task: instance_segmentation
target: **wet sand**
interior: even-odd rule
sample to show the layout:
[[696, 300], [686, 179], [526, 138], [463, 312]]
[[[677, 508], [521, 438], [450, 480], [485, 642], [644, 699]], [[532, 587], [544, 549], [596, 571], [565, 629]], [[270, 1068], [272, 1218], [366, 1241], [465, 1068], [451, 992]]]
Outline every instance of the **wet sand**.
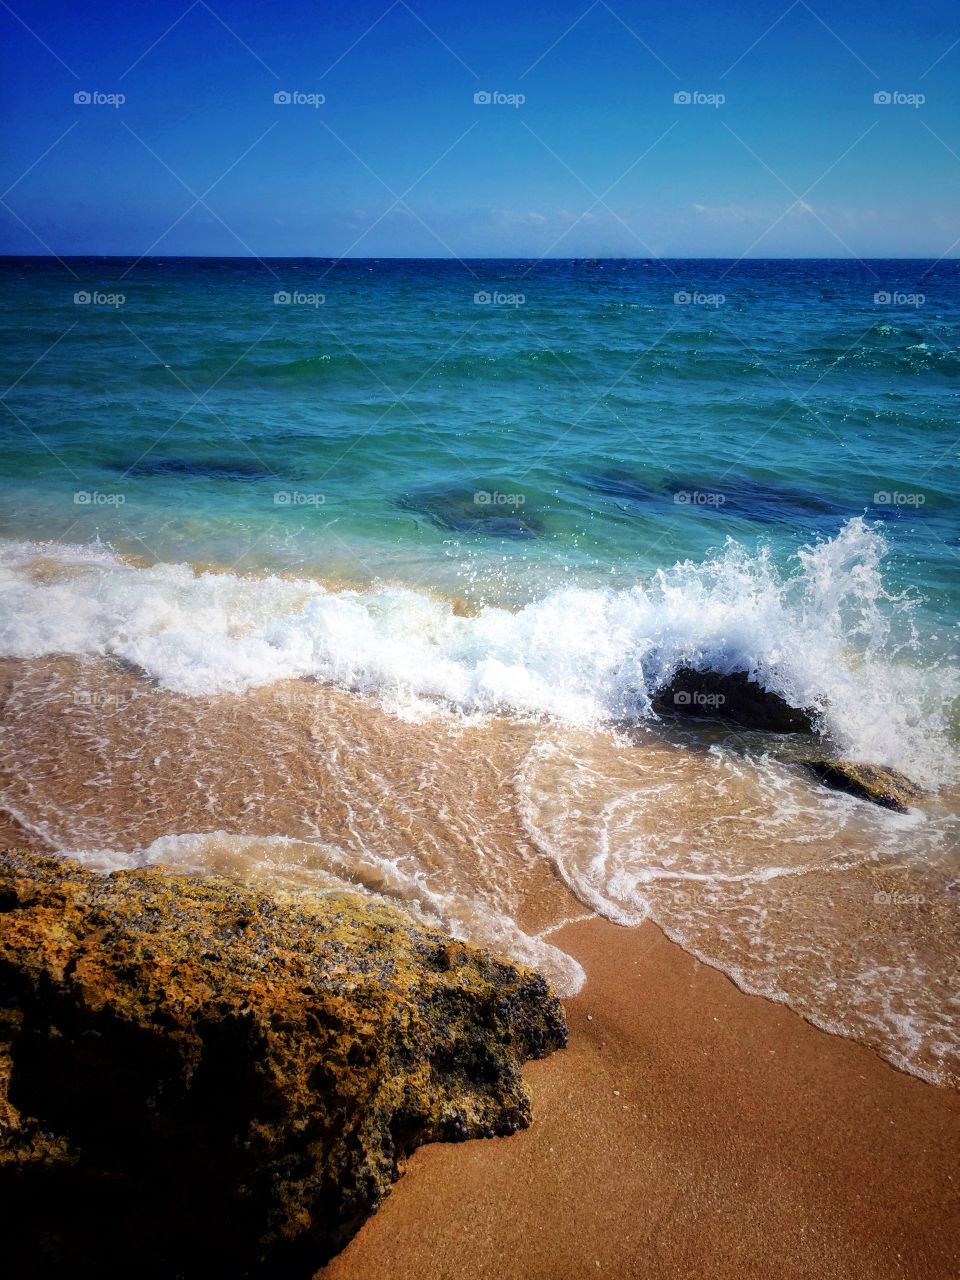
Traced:
[[960, 1274], [960, 1095], [899, 1072], [863, 1045], [818, 1031], [785, 1006], [741, 993], [728, 978], [684, 953], [650, 923], [628, 930], [598, 919], [565, 927], [554, 939], [583, 963], [589, 979], [580, 995], [566, 1002], [570, 1026], [570, 1049], [525, 1068], [535, 1103], [532, 1128], [508, 1139], [430, 1146], [416, 1152], [383, 1208], [319, 1275], [322, 1280], [465, 1280], [484, 1275], [509, 1280], [560, 1280], [599, 1275], [690, 1280], [717, 1277], [950, 1280]]

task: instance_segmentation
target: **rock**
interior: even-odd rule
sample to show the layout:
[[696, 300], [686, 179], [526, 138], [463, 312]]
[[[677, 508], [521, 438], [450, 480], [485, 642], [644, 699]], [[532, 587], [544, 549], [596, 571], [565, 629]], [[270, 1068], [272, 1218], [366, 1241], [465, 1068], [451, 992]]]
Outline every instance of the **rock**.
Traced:
[[813, 711], [794, 707], [777, 694], [769, 691], [741, 671], [726, 674], [683, 667], [678, 669], [668, 684], [658, 690], [653, 699], [653, 705], [658, 714], [727, 719], [748, 728], [782, 733], [813, 732]]
[[908, 778], [897, 770], [888, 767], [844, 760], [811, 760], [802, 762], [826, 787], [845, 792], [898, 812], [905, 812], [922, 794], [922, 790]]
[[497, 539], [524, 540], [537, 538], [545, 532], [542, 515], [526, 507], [524, 494], [513, 492], [509, 484], [472, 484], [466, 485], [439, 486], [399, 495], [394, 502], [399, 508], [424, 518], [443, 531], [459, 534], [482, 535]]
[[144, 476], [167, 475], [216, 480], [241, 481], [277, 480], [276, 473], [263, 466], [245, 459], [231, 460], [224, 459], [162, 458], [146, 455], [131, 463], [121, 461], [113, 464], [115, 470], [120, 471], [123, 476], [132, 475]]
[[83, 1274], [164, 1277], [310, 1277], [380, 1204], [406, 1155], [423, 1142], [510, 1133], [530, 1122], [530, 1105], [519, 1066], [566, 1044], [563, 1009], [541, 976], [420, 925], [399, 912], [352, 894], [282, 902], [231, 882], [175, 875], [159, 868], [96, 876], [72, 861], [12, 850], [0, 858], [0, 1193], [5, 1210], [4, 1261], [9, 1274]]

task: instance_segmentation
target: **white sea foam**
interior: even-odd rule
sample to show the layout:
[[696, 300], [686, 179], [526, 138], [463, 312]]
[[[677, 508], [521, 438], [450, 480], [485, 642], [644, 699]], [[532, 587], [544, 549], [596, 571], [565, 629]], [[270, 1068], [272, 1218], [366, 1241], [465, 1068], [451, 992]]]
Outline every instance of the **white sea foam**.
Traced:
[[953, 766], [944, 744], [946, 707], [958, 688], [956, 671], [924, 669], [909, 629], [910, 601], [889, 596], [880, 577], [884, 538], [860, 518], [848, 522], [835, 538], [800, 551], [789, 573], [780, 573], [767, 551], [751, 554], [732, 540], [714, 560], [681, 563], [630, 589], [560, 588], [514, 612], [488, 605], [476, 616], [456, 616], [450, 604], [404, 588], [329, 591], [317, 582], [194, 571], [187, 565], [131, 566], [105, 548], [17, 543], [0, 544], [0, 590], [6, 607], [0, 629], [0, 655], [35, 656], [58, 653], [108, 655], [133, 663], [163, 687], [195, 696], [236, 691], [290, 677], [313, 677], [377, 696], [394, 712], [423, 715], [445, 706], [460, 712], [552, 716], [570, 724], [641, 720], [651, 715], [650, 696], [682, 664], [725, 672], [742, 669], [796, 706], [813, 707], [843, 751], [911, 770], [922, 781], [937, 781]]
[[900, 815], [814, 785], [795, 768], [770, 756], [715, 748], [699, 754], [661, 743], [655, 734], [617, 743], [610, 734], [571, 731], [542, 738], [528, 754], [517, 786], [519, 809], [532, 845], [543, 854], [581, 902], [607, 918], [630, 927], [650, 918], [689, 953], [727, 973], [743, 990], [786, 1003], [824, 1030], [865, 1040], [896, 1065], [932, 1081], [955, 1081], [960, 1054], [960, 1027], [951, 1001], [956, 909], [949, 886], [955, 877], [958, 819], [946, 806]]

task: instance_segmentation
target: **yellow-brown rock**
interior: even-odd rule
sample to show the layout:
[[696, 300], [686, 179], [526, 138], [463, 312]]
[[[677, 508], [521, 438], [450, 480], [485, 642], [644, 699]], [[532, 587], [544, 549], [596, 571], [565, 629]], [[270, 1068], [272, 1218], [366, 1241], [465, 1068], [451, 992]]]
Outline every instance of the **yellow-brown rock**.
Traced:
[[822, 784], [832, 789], [845, 792], [883, 807], [904, 813], [922, 797], [922, 790], [902, 773], [890, 767], [846, 760], [812, 760], [803, 762], [806, 768], [815, 775]]
[[175, 875], [160, 868], [98, 876], [67, 860], [10, 850], [0, 856], [0, 1196], [7, 1214], [3, 1256], [11, 1274], [85, 1274], [165, 1277], [309, 1276], [344, 1243], [387, 1193], [405, 1155], [422, 1142], [507, 1134], [529, 1123], [530, 1107], [519, 1065], [565, 1044], [564, 1014], [541, 976], [417, 924], [403, 914], [353, 894], [284, 903], [232, 882]]

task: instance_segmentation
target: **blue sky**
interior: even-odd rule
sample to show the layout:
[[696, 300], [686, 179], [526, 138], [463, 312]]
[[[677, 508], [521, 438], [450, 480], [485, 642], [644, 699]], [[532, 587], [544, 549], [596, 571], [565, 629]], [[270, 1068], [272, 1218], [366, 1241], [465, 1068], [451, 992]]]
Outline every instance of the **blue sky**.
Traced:
[[[458, 0], [362, 0], [346, 3], [163, 0], [146, 8], [110, 0], [93, 5], [15, 1], [0, 6], [4, 64], [0, 92], [7, 145], [0, 170], [0, 253], [400, 256], [956, 256], [960, 250], [960, 12], [954, 2], [757, 0], [707, 5], [695, 0], [559, 0], [465, 6]], [[73, 101], [76, 94], [124, 95], [123, 103]], [[275, 103], [277, 92], [326, 100]], [[475, 103], [483, 91], [506, 100]], [[903, 99], [877, 103], [878, 92]]]

